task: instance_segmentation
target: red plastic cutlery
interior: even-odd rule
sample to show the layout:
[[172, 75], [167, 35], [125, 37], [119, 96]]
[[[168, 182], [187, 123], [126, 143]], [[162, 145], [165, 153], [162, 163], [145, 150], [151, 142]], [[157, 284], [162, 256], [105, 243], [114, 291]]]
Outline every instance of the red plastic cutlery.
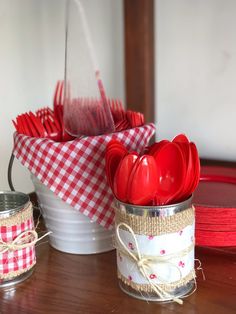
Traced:
[[124, 173], [125, 176], [129, 176], [127, 187], [127, 199], [129, 203], [137, 205], [145, 205], [150, 204], [155, 196], [157, 188], [158, 182], [158, 176], [157, 165], [153, 156], [143, 155], [137, 159], [130, 173]]
[[124, 145], [120, 143], [121, 142], [115, 140], [111, 140], [108, 144], [106, 148], [105, 155], [105, 169], [107, 178], [109, 185], [113, 191], [113, 184], [116, 171], [120, 163], [123, 158], [128, 152]]
[[163, 140], [145, 148], [145, 154], [140, 156], [136, 153], [128, 153], [126, 149], [119, 141], [110, 141], [106, 150], [106, 174], [110, 185], [116, 198], [123, 202], [138, 205], [153, 205], [158, 206], [176, 203], [184, 200], [191, 196], [191, 195], [198, 185], [200, 173], [200, 163], [197, 149], [195, 144], [189, 141], [187, 137], [183, 134], [179, 134], [171, 142], [167, 140]]
[[186, 169], [185, 161], [181, 150], [179, 146], [175, 143], [170, 142], [165, 145], [153, 155], [155, 159], [157, 166], [157, 171], [158, 181], [156, 193], [155, 200], [156, 205], [162, 205], [173, 202], [178, 194], [179, 195], [180, 191], [183, 189]]
[[121, 161], [116, 171], [114, 179], [114, 193], [117, 199], [124, 202], [129, 202], [128, 196], [127, 194], [130, 176], [136, 162], [139, 156], [135, 153], [132, 154], [129, 154], [124, 157]]

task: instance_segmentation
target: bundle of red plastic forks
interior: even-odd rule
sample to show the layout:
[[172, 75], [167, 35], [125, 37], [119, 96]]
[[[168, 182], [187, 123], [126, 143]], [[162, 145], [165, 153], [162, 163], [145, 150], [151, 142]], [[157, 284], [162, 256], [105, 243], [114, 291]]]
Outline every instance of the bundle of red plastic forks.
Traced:
[[[31, 137], [48, 138], [52, 140], [60, 142], [72, 140], [74, 137], [66, 132], [64, 123], [63, 118], [63, 109], [64, 111], [63, 103], [64, 81], [58, 81], [56, 87], [54, 97], [53, 106], [53, 110], [48, 107], [42, 108], [36, 111], [36, 113], [30, 112], [21, 114], [17, 116], [15, 122], [13, 119], [13, 123], [17, 132]], [[139, 112], [135, 112], [130, 110], [126, 111], [123, 106], [120, 100], [111, 99], [107, 99], [107, 102], [110, 108], [111, 112], [114, 122], [116, 132], [140, 126], [144, 124], [144, 118], [143, 114]], [[84, 99], [89, 103], [92, 99]]]

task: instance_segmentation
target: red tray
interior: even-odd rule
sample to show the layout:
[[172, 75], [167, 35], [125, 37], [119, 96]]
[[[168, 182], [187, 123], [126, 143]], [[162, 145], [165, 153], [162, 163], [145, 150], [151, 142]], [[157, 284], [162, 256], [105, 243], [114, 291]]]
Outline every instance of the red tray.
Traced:
[[215, 166], [203, 166], [201, 169], [201, 180], [197, 189], [194, 194], [193, 202], [196, 209], [196, 245], [205, 246], [236, 246], [236, 168], [230, 168]]

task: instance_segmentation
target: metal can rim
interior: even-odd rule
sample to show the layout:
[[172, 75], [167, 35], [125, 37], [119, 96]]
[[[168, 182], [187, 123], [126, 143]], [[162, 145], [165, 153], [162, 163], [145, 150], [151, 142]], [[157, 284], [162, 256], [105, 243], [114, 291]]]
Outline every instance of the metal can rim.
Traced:
[[191, 208], [193, 195], [192, 194], [189, 198], [181, 202], [167, 205], [149, 206], [136, 205], [132, 204], [125, 203], [116, 199], [115, 198], [115, 203], [118, 204], [119, 208], [126, 211], [127, 213], [134, 214], [140, 216], [146, 215], [151, 216], [170, 216], [182, 211], [190, 207]]
[[11, 216], [20, 211], [24, 208], [27, 207], [30, 202], [30, 200], [29, 195], [22, 192], [14, 191], [0, 191], [0, 199], [2, 195], [11, 196], [17, 196], [21, 197], [22, 200], [20, 201], [19, 199], [19, 204], [16, 206], [12, 208], [8, 209], [5, 210], [0, 208], [0, 217], [5, 216], [3, 217], [7, 217]]

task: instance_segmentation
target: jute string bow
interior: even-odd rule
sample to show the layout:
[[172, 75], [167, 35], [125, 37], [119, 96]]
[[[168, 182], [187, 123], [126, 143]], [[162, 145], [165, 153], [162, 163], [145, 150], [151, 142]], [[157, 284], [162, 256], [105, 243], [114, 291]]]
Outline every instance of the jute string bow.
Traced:
[[[152, 264], [159, 263], [164, 263], [176, 268], [179, 274], [179, 279], [182, 280], [182, 275], [181, 271], [178, 266], [174, 265], [171, 261], [171, 259], [176, 257], [183, 256], [190, 252], [193, 248], [193, 245], [182, 251], [164, 256], [155, 256], [145, 257], [141, 254], [137, 240], [134, 232], [130, 226], [125, 223], [119, 223], [116, 227], [117, 249], [134, 261], [143, 277], [146, 279], [158, 296], [162, 299], [168, 298], [182, 305], [183, 301], [179, 298], [175, 297], [167, 292], [161, 287], [157, 283], [150, 281], [149, 275], [152, 270]], [[136, 254], [130, 251], [123, 241], [120, 236], [120, 231], [121, 227], [125, 227], [129, 231], [132, 236], [134, 240], [137, 252]], [[164, 282], [167, 284], [169, 283]]]
[[0, 254], [2, 254], [6, 252], [11, 251], [19, 250], [25, 248], [30, 247], [34, 245], [40, 240], [53, 232], [49, 231], [51, 232], [48, 232], [39, 238], [37, 232], [34, 230], [26, 230], [16, 237], [13, 241], [9, 242], [6, 242], [1, 239], [0, 240]]

